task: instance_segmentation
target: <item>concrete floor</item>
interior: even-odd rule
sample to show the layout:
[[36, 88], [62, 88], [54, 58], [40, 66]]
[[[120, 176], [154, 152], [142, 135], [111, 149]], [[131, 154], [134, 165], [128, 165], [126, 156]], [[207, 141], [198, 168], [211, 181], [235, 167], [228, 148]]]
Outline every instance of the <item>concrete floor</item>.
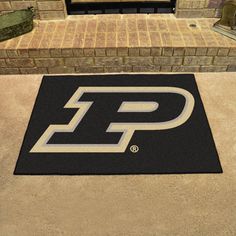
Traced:
[[174, 175], [132, 176], [16, 176], [12, 175], [32, 108], [42, 76], [0, 76], [0, 203], [0, 236], [29, 236], [90, 235], [103, 236], [107, 235], [164, 236], [236, 236], [236, 73], [217, 73], [215, 74], [195, 74], [213, 133], [223, 169], [224, 174]]

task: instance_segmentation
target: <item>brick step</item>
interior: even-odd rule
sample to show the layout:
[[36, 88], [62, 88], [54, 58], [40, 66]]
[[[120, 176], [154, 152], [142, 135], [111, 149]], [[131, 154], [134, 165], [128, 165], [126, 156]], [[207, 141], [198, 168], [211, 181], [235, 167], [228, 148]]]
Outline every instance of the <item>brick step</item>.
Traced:
[[[172, 15], [124, 15], [122, 18], [120, 15], [108, 16], [90, 16], [85, 17], [78, 16], [62, 21], [39, 21], [32, 32], [22, 36], [0, 43], [0, 74], [69, 73], [123, 72], [157, 72], [161, 71], [166, 72], [189, 72], [236, 71], [236, 42], [211, 30], [212, 25], [217, 19], [177, 19]], [[193, 24], [197, 26], [192, 28]]]
[[232, 71], [236, 71], [236, 48], [232, 49], [226, 48], [121, 48], [115, 49], [110, 48], [108, 49], [54, 49], [28, 50], [28, 52], [21, 50], [0, 50], [1, 57], [0, 62], [0, 74], [10, 74], [59, 73], [77, 73], [116, 72], [155, 72], [162, 71], [167, 72], [171, 71], [190, 72]]

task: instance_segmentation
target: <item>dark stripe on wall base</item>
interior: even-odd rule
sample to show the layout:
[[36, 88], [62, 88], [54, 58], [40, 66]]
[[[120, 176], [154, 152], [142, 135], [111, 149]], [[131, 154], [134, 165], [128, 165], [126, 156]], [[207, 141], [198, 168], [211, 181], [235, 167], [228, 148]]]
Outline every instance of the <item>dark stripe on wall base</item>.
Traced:
[[106, 2], [102, 3], [98, 2], [94, 3], [89, 2], [87, 3], [72, 3], [71, 0], [66, 0], [67, 12], [70, 15], [92, 14], [123, 14], [144, 13], [174, 13], [175, 7], [175, 0], [173, 0], [170, 2], [115, 2]]

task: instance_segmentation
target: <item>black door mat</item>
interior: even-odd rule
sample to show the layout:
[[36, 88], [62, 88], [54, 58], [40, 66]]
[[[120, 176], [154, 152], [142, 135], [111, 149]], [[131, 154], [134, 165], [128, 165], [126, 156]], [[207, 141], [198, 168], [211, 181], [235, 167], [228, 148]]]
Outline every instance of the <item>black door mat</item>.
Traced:
[[45, 76], [42, 81], [17, 162], [14, 174], [47, 175], [120, 174], [163, 174], [206, 173], [222, 173], [222, 170], [212, 135], [195, 80], [194, 75], [187, 74], [163, 75], [104, 75], [82, 76]]

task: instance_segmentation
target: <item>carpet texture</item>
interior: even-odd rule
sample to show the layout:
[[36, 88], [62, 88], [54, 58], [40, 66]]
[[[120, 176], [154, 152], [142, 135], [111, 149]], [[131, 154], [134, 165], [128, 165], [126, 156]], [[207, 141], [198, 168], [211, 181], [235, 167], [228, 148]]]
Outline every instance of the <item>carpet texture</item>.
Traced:
[[45, 76], [42, 81], [16, 166], [14, 174], [57, 174], [68, 175], [91, 174], [168, 174], [201, 173], [223, 173], [219, 160], [211, 132], [197, 86], [193, 75], [184, 74], [170, 75], [159, 75], [114, 75], [80, 76]]

